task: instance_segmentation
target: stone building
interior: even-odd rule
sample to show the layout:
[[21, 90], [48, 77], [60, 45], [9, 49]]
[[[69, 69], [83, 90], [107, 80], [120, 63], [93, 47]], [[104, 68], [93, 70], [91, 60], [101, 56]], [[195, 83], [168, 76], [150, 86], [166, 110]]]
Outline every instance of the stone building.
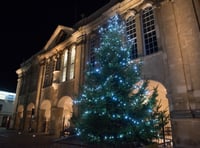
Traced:
[[132, 53], [133, 59], [142, 58], [144, 62], [143, 73], [145, 79], [150, 79], [150, 86], [158, 86], [159, 92], [159, 98], [164, 106], [169, 109], [172, 131], [173, 143], [174, 147], [188, 148], [200, 147], [200, 136], [199, 132], [200, 128], [200, 58], [200, 0], [112, 0], [94, 13], [76, 23], [72, 29], [66, 26], [58, 25], [54, 32], [42, 50], [34, 55], [24, 62], [16, 72], [18, 76], [18, 81], [16, 93], [16, 98], [18, 102], [16, 111], [15, 124], [16, 129], [28, 130], [32, 129], [36, 132], [42, 132], [52, 134], [59, 136], [61, 131], [66, 127], [72, 126], [70, 119], [78, 114], [78, 108], [73, 103], [79, 93], [80, 88], [84, 81], [84, 71], [86, 68], [86, 62], [94, 62], [94, 53], [92, 49], [97, 46], [99, 42], [98, 33], [98, 27], [105, 24], [108, 18], [118, 13], [126, 22], [127, 34], [134, 43]]
[[0, 90], [0, 127], [4, 127], [9, 128], [13, 126], [13, 114], [15, 111], [16, 102], [15, 101], [15, 93], [6, 91]]

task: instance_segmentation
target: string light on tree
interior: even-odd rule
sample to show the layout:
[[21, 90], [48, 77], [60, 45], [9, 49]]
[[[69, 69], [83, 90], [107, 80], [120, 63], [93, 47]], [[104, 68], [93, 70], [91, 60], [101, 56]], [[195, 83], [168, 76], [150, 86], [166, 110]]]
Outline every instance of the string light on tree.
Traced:
[[145, 80], [142, 81], [141, 74], [141, 70], [142, 64], [141, 60], [132, 60], [130, 55], [132, 43], [127, 39], [126, 34], [125, 23], [117, 14], [109, 19], [106, 27], [99, 27], [100, 41], [99, 48], [95, 48], [95, 66], [88, 62], [88, 67], [86, 74], [85, 82], [81, 93], [76, 102], [79, 107], [80, 116], [76, 122], [76, 127], [77, 135], [81, 137], [86, 143], [109, 144], [116, 146], [134, 142], [145, 143], [150, 143], [153, 139], [157, 137], [160, 130], [160, 122], [157, 116], [159, 107], [156, 107], [157, 103], [156, 101], [157, 93], [156, 89], [149, 95], [147, 87], [149, 82]]

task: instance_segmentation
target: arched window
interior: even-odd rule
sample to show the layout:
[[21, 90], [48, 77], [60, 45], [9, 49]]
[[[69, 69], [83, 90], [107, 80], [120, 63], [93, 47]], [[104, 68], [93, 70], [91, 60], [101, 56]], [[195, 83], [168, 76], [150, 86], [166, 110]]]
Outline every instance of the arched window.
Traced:
[[136, 28], [136, 24], [134, 16], [130, 16], [126, 21], [126, 30], [128, 38], [129, 39], [132, 41], [132, 48], [131, 59], [134, 59], [138, 57], [137, 44]]
[[154, 53], [158, 51], [157, 39], [156, 35], [155, 22], [153, 8], [148, 6], [144, 10], [143, 8], [142, 15], [142, 22], [143, 36], [144, 50], [144, 54], [147, 55]]

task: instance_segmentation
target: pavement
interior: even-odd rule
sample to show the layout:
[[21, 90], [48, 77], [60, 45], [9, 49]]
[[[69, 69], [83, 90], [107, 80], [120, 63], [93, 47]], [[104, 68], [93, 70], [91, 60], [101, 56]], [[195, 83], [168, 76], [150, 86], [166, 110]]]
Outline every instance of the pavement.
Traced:
[[28, 148], [26, 147], [32, 148], [36, 147], [40, 148], [45, 147], [49, 147], [50, 144], [51, 146], [53, 139], [56, 137], [51, 136], [35, 134], [33, 133], [29, 133], [17, 132], [17, 131], [4, 128], [0, 128], [0, 147], [2, 148], [6, 147], [4, 148]]
[[18, 132], [14, 130], [4, 128], [0, 127], [0, 148], [64, 148], [62, 147], [70, 148], [74, 148], [87, 147], [83, 145], [82, 144], [77, 138], [71, 137], [64, 137], [56, 138], [56, 137], [52, 135], [48, 135], [33, 133]]
[[[0, 127], [0, 148], [109, 148], [106, 146], [89, 145], [85, 145], [77, 136], [65, 136], [59, 137], [59, 138], [52, 135], [41, 134], [37, 133], [19, 132], [15, 130], [9, 129], [4, 128]], [[122, 147], [124, 148], [134, 148], [129, 146]], [[165, 147], [168, 148], [172, 148], [170, 147]]]

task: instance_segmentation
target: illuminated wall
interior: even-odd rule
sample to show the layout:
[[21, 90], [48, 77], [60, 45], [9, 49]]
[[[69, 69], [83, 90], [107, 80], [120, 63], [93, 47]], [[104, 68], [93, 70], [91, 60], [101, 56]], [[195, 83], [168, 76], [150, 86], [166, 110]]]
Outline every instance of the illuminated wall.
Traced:
[[10, 128], [12, 126], [13, 122], [13, 116], [15, 105], [14, 103], [15, 99], [15, 95], [16, 97], [15, 93], [8, 92], [6, 91], [0, 91], [0, 126]]

